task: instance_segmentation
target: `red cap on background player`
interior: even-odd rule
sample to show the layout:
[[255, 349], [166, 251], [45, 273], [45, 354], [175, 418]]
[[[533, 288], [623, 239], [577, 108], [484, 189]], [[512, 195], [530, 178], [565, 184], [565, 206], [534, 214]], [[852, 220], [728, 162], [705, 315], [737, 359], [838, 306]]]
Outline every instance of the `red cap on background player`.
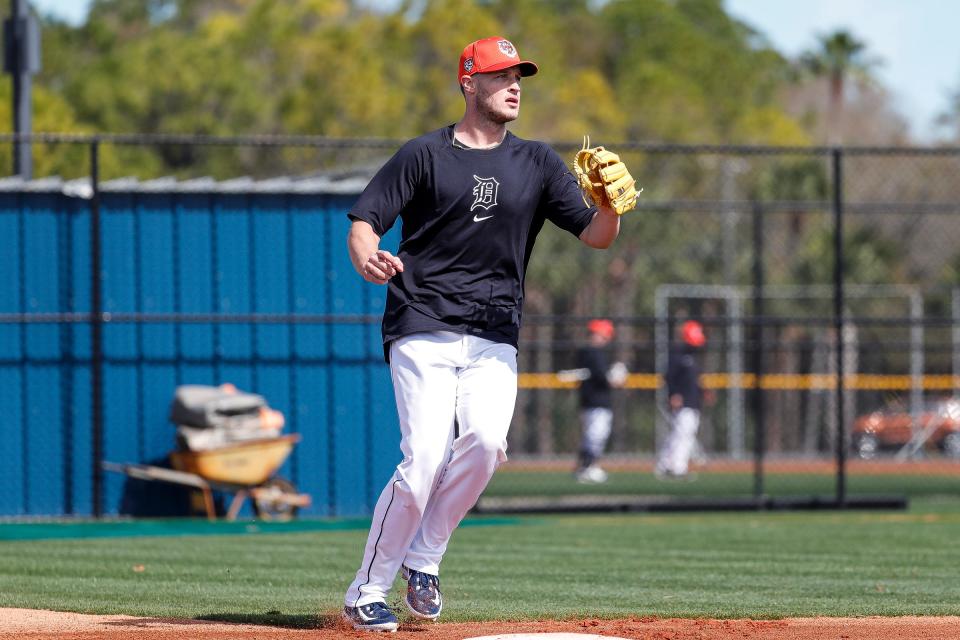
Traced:
[[702, 325], [698, 322], [692, 320], [688, 320], [682, 325], [681, 332], [683, 340], [690, 346], [699, 347], [704, 346], [706, 339]]
[[517, 50], [510, 41], [499, 36], [495, 36], [475, 41], [467, 45], [461, 54], [458, 72], [458, 80], [465, 75], [472, 75], [476, 73], [487, 73], [500, 70], [519, 65], [521, 76], [532, 76], [538, 72], [538, 66], [531, 61], [521, 60]]
[[588, 323], [587, 327], [590, 332], [598, 334], [608, 339], [612, 338], [614, 334], [614, 326], [611, 321], [604, 319], [593, 319]]

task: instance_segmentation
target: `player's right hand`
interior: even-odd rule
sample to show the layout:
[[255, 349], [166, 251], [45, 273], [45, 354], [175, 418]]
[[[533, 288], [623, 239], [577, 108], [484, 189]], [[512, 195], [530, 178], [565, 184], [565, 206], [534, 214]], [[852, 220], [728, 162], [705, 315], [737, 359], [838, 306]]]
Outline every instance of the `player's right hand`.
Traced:
[[377, 284], [384, 284], [390, 280], [396, 274], [403, 271], [403, 264], [401, 260], [386, 250], [376, 250], [367, 260], [363, 265], [362, 270], [362, 276], [366, 281]]

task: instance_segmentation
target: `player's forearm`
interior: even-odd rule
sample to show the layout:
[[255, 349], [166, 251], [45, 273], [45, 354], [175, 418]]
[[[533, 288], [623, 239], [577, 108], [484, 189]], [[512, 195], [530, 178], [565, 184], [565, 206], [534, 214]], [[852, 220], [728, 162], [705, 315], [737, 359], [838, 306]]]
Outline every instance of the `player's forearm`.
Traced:
[[393, 256], [390, 252], [379, 248], [380, 237], [373, 229], [370, 224], [362, 221], [354, 221], [349, 232], [347, 241], [349, 254], [355, 270], [368, 282], [381, 285], [385, 284], [398, 273], [403, 271], [403, 262], [397, 256]]
[[369, 223], [362, 221], [356, 220], [352, 223], [348, 236], [348, 249], [352, 264], [360, 276], [364, 275], [364, 267], [371, 255], [378, 251], [380, 239]]
[[617, 237], [620, 227], [620, 217], [613, 209], [605, 207], [600, 207], [589, 224], [580, 236], [581, 241], [588, 246], [599, 249], [605, 249], [609, 247]]

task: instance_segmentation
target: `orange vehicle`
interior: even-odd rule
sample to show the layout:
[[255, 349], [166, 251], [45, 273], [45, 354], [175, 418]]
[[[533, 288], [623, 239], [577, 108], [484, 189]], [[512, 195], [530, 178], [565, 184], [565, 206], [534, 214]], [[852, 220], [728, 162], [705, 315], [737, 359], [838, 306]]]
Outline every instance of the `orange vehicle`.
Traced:
[[919, 413], [913, 416], [907, 408], [898, 404], [858, 417], [854, 422], [851, 440], [854, 452], [862, 459], [872, 459], [884, 450], [904, 450], [909, 447], [915, 450], [939, 450], [949, 457], [960, 459], [960, 398], [950, 397], [926, 402]]

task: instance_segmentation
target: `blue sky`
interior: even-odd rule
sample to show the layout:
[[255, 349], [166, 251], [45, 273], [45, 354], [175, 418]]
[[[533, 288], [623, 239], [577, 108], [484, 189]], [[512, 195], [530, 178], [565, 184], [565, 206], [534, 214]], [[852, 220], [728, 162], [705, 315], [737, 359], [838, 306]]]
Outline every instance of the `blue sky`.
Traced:
[[[884, 62], [874, 71], [883, 84], [894, 93], [897, 110], [906, 117], [916, 138], [924, 142], [931, 141], [935, 132], [933, 122], [936, 116], [947, 109], [949, 93], [960, 90], [960, 0], [725, 0], [729, 12], [766, 34], [777, 49], [790, 57], [817, 45], [816, 36], [844, 27], [867, 44], [869, 51]], [[40, 12], [56, 14], [77, 24], [85, 15], [91, 0], [30, 0]], [[395, 0], [367, 0], [372, 3], [395, 4]]]
[[960, 3], [956, 0], [726, 0], [726, 7], [731, 14], [752, 25], [765, 34], [779, 51], [791, 56], [817, 45], [816, 36], [845, 28], [866, 44], [869, 53], [882, 59], [882, 65], [874, 70], [881, 82], [894, 94], [897, 110], [907, 118], [914, 136], [921, 141], [930, 141], [934, 133], [933, 122], [937, 115], [947, 110], [950, 94], [960, 91], [960, 37], [956, 34], [960, 23]]
[[86, 14], [91, 3], [90, 0], [29, 0], [30, 4], [41, 13], [46, 14], [54, 14], [75, 24], [82, 22]]

